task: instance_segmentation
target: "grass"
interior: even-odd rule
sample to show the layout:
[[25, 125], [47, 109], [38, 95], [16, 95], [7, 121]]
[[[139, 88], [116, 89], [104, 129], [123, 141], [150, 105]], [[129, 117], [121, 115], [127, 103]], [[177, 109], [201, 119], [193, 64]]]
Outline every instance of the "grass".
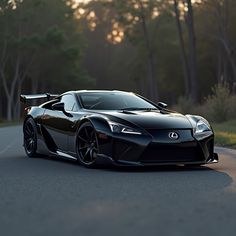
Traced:
[[215, 134], [215, 141], [216, 145], [217, 145], [225, 147], [236, 148], [236, 120], [230, 120], [232, 121], [228, 121], [221, 123], [213, 123], [212, 126], [214, 130]]

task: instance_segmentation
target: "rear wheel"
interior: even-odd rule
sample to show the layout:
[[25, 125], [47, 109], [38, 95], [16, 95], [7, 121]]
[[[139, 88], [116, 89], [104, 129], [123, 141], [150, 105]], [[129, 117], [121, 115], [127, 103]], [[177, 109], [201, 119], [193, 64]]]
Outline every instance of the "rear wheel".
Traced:
[[33, 119], [31, 118], [29, 118], [25, 121], [23, 129], [24, 139], [24, 148], [26, 153], [28, 157], [36, 157], [39, 155], [36, 153], [37, 149], [37, 130], [36, 125]]
[[94, 167], [96, 166], [96, 162], [98, 151], [98, 143], [96, 131], [90, 122], [84, 122], [86, 123], [82, 124], [78, 131], [77, 140], [77, 144], [76, 148], [77, 152], [77, 156], [79, 163], [87, 167]]

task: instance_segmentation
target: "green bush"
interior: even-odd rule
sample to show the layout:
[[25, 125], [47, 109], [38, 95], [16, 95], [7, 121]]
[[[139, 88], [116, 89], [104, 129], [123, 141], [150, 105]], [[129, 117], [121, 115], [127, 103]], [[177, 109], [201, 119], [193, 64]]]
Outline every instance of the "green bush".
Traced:
[[236, 119], [236, 95], [232, 95], [229, 100], [229, 108], [230, 106], [229, 111], [229, 117], [227, 118], [232, 119]]
[[228, 85], [224, 83], [219, 83], [219, 84], [212, 88], [212, 95], [208, 96], [206, 99], [204, 104], [200, 107], [199, 108], [201, 114], [210, 120], [216, 122], [222, 122], [232, 118], [231, 116], [235, 109], [231, 108], [236, 106], [232, 103], [235, 101], [235, 94], [234, 96], [230, 94], [230, 90]]
[[184, 114], [195, 114], [200, 115], [214, 122], [223, 122], [231, 119], [235, 119], [236, 117], [236, 95], [230, 93], [230, 89], [228, 85], [225, 83], [219, 83], [219, 84], [212, 88], [212, 95], [208, 96], [202, 104], [194, 104], [191, 99], [185, 97], [181, 97], [179, 98], [177, 104], [172, 108], [175, 110]]
[[188, 98], [184, 96], [183, 96], [179, 97], [179, 98], [177, 102], [178, 103], [173, 106], [173, 110], [177, 110], [176, 111], [181, 113], [184, 114], [189, 114], [193, 113], [194, 109], [194, 104], [191, 98]]

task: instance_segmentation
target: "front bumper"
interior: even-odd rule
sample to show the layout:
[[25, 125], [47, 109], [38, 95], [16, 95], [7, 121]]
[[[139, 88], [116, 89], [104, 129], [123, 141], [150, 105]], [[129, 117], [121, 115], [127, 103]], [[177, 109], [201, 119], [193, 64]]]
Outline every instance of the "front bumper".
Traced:
[[110, 157], [103, 154], [99, 154], [96, 163], [99, 165], [105, 165], [124, 166], [136, 167], [151, 166], [158, 166], [177, 165], [200, 165], [211, 164], [215, 164], [219, 162], [218, 154], [216, 153], [214, 153], [212, 158], [205, 162], [199, 161], [201, 162], [196, 161], [188, 162], [165, 162], [161, 162], [145, 163], [141, 162], [125, 161], [116, 161]]
[[214, 134], [198, 142], [192, 135], [192, 130], [175, 130], [180, 134], [180, 138], [177, 140], [171, 140], [167, 137], [170, 130], [160, 130], [157, 132], [149, 132], [151, 135], [123, 135], [107, 136], [107, 140], [99, 140], [100, 151], [98, 157], [98, 162], [108, 162], [119, 166], [123, 165], [128, 166], [139, 166], [162, 165], [194, 164], [209, 164], [218, 162], [218, 155], [214, 151]]

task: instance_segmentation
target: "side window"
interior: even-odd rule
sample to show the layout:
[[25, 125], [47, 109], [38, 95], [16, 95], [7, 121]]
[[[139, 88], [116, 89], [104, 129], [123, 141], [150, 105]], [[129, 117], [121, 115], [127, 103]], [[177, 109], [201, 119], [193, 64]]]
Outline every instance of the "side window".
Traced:
[[55, 100], [52, 100], [43, 104], [42, 107], [47, 109], [52, 110], [52, 106], [55, 102], [56, 103], [60, 101], [57, 99], [53, 99]]
[[63, 102], [65, 107], [65, 111], [71, 111], [75, 110], [73, 109], [76, 105], [76, 104], [75, 100], [73, 96], [68, 94], [69, 95], [65, 95], [61, 98], [61, 102]]

